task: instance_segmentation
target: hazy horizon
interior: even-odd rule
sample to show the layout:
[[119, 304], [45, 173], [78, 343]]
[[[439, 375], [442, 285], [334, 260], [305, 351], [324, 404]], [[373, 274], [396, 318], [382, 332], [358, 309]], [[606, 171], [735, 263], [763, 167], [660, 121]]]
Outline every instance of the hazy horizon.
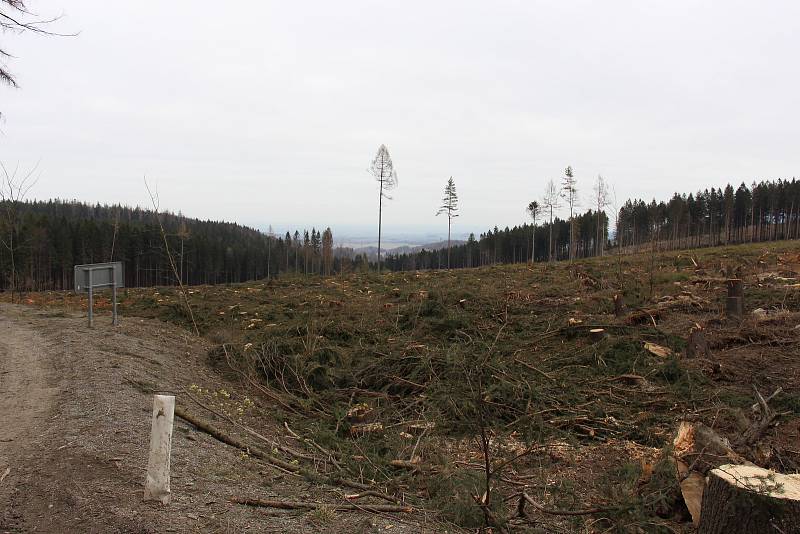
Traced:
[[290, 4], [269, 1], [229, 10], [196, 1], [104, 3], [97, 0], [30, 2], [29, 7], [44, 18], [64, 13], [49, 29], [80, 33], [75, 38], [3, 33], [2, 47], [15, 56], [6, 61], [21, 88], [0, 87], [0, 161], [27, 169], [40, 160], [41, 179], [31, 195], [38, 198], [76, 198], [83, 201], [149, 206], [143, 176], [160, 190], [161, 208], [199, 218], [227, 220], [262, 229], [333, 228], [336, 235], [358, 237], [377, 233], [377, 185], [365, 171], [381, 142], [389, 146], [401, 183], [384, 210], [384, 235], [446, 236], [446, 221], [435, 216], [447, 178], [454, 176], [462, 208], [453, 230], [462, 234], [526, 222], [525, 205], [541, 196], [547, 179], [560, 177], [568, 164], [575, 169], [584, 210], [596, 175], [601, 174], [613, 185], [620, 203], [630, 197], [667, 199], [671, 194], [762, 179], [792, 178], [799, 164], [800, 112], [795, 92], [800, 76], [794, 40], [800, 25], [800, 4], [789, 2], [762, 4], [727, 2], [644, 4], [637, 2], [465, 2], [378, 4], [366, 1]]

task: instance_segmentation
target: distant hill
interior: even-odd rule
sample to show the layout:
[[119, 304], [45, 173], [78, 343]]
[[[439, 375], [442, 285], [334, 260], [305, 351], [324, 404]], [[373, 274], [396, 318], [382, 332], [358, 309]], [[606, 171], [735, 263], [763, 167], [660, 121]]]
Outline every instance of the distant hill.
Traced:
[[[382, 247], [382, 254], [386, 256], [391, 255], [413, 254], [423, 251], [421, 250], [433, 251], [447, 248], [448, 244], [446, 240], [426, 244], [411, 246], [402, 246], [390, 248]], [[363, 247], [340, 249], [353, 256], [358, 255], [366, 255], [370, 260], [377, 259], [377, 246], [366, 246]], [[451, 240], [451, 246], [454, 247], [465, 244], [466, 240]]]
[[[313, 228], [306, 246], [305, 234], [269, 236], [253, 228], [229, 222], [204, 220], [163, 212], [156, 218], [152, 210], [115, 205], [111, 206], [56, 199], [21, 203], [0, 202], [0, 214], [17, 213], [13, 226], [6, 223], [7, 216], [0, 224], [0, 236], [6, 243], [11, 227], [16, 245], [12, 256], [9, 247], [0, 246], [0, 292], [12, 288], [26, 290], [71, 289], [73, 284], [73, 266], [77, 264], [116, 261], [124, 262], [125, 287], [173, 285], [179, 276], [190, 285], [240, 282], [274, 276], [280, 273], [329, 273], [340, 267], [332, 257], [325, 258], [325, 245], [323, 233]], [[169, 246], [171, 257], [166, 253], [165, 240]]]
[[[416, 253], [425, 250], [432, 251], [447, 248], [448, 244], [447, 240], [416, 246], [402, 246], [386, 250], [385, 252], [389, 254], [395, 255], [412, 253]], [[454, 247], [460, 245], [465, 244], [466, 240], [451, 240], [450, 245]]]

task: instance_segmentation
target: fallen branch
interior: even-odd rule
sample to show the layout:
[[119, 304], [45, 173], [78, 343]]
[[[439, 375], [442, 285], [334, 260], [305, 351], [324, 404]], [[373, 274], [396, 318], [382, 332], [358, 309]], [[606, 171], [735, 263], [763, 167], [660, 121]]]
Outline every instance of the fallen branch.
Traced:
[[[776, 397], [776, 396], [783, 391], [783, 387], [778, 387], [775, 391], [764, 400], [765, 404], [768, 403]], [[757, 402], [751, 406], [751, 410], [755, 412], [755, 411], [759, 410], [760, 406], [760, 401], [757, 397]], [[758, 393], [757, 391], [756, 389], [756, 393]], [[760, 393], [758, 396], [760, 397]]]
[[[371, 486], [336, 476], [321, 477], [318, 473], [308, 470], [293, 463], [288, 462], [269, 454], [258, 448], [249, 446], [237, 438], [215, 427], [211, 424], [189, 413], [182, 406], [175, 406], [175, 415], [194, 425], [197, 429], [203, 431], [221, 442], [236, 448], [281, 470], [297, 476], [302, 476], [313, 481], [323, 481], [331, 484], [344, 486], [365, 491], [374, 491]], [[393, 497], [386, 495], [380, 498], [392, 501]]]
[[517, 358], [515, 358], [514, 361], [538, 373], [542, 375], [551, 381], [556, 382], [556, 379], [547, 373], [537, 368], [532, 365]]
[[219, 412], [201, 401], [191, 394], [189, 390], [184, 387], [183, 390], [186, 395], [198, 405], [217, 416], [227, 420], [236, 427], [238, 427], [255, 437], [263, 441], [272, 447], [288, 454], [296, 458], [312, 461], [317, 460], [312, 456], [307, 455], [280, 444], [253, 430], [245, 425], [241, 424], [225, 414]]
[[342, 469], [341, 464], [337, 460], [332, 452], [328, 450], [316, 443], [313, 439], [309, 438], [304, 438], [293, 432], [285, 420], [284, 425], [290, 436], [299, 441], [311, 444], [315, 448], [319, 451], [327, 456], [330, 462], [334, 464], [338, 469]]
[[400, 500], [391, 496], [373, 490], [370, 490], [355, 494], [345, 495], [345, 499], [350, 500], [355, 500], [367, 497], [373, 497], [389, 501], [390, 502], [399, 503]]
[[541, 445], [531, 445], [521, 452], [512, 457], [502, 461], [497, 464], [491, 468], [491, 473], [496, 474], [509, 465], [521, 458], [531, 453], [545, 449], [545, 446]]
[[[768, 400], [765, 400], [754, 384], [753, 389], [757, 402], [757, 413], [750, 425], [743, 433], [737, 441], [737, 444], [751, 447], [758, 442], [769, 427], [771, 427], [775, 420], [780, 414], [773, 411], [768, 405]], [[781, 391], [781, 387], [768, 397], [772, 399]]]
[[193, 425], [200, 430], [210, 435], [216, 439], [224, 443], [246, 452], [250, 455], [285, 470], [295, 474], [308, 474], [316, 477], [316, 473], [311, 473], [294, 464], [285, 461], [275, 457], [257, 448], [249, 446], [237, 438], [213, 426], [209, 423], [187, 412], [182, 406], [175, 405], [175, 415], [185, 420]]
[[404, 460], [396, 459], [397, 460], [392, 460], [388, 463], [394, 467], [406, 469], [413, 471], [417, 471], [422, 470], [422, 466], [418, 463], [413, 462]]
[[337, 511], [361, 511], [383, 513], [411, 513], [415, 510], [409, 506], [396, 505], [354, 504], [333, 504], [272, 500], [268, 500], [252, 498], [232, 498], [231, 502], [248, 506], [295, 510], [310, 510], [322, 508]]
[[524, 506], [526, 502], [539, 511], [546, 514], [564, 516], [579, 516], [610, 512], [619, 510], [619, 507], [596, 508], [576, 510], [568, 510], [548, 509], [542, 506], [535, 501], [528, 495], [523, 492], [520, 495], [520, 501], [517, 510], [519, 515], [525, 517]]

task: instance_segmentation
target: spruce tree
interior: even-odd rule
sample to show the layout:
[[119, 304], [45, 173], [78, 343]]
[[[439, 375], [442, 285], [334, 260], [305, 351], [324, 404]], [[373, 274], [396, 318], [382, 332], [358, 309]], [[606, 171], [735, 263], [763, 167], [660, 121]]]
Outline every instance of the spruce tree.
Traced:
[[565, 170], [565, 174], [562, 180], [562, 196], [567, 201], [570, 210], [569, 227], [569, 258], [571, 262], [574, 258], [574, 209], [577, 205], [577, 181], [574, 176], [573, 169], [569, 165]]
[[393, 163], [386, 145], [381, 144], [371, 164], [369, 171], [379, 183], [379, 217], [378, 240], [378, 270], [381, 271], [381, 244], [382, 222], [382, 205], [383, 199], [392, 200], [388, 193], [398, 185], [397, 174], [394, 168]]
[[451, 175], [444, 190], [444, 196], [442, 202], [442, 204], [436, 214], [437, 215], [446, 214], [448, 219], [448, 243], [447, 268], [450, 269], [451, 234], [451, 230], [452, 220], [456, 217], [458, 217], [458, 199], [456, 189], [453, 179]]
[[529, 203], [526, 210], [531, 218], [532, 218], [533, 226], [531, 241], [531, 263], [535, 263], [535, 236], [537, 224], [537, 218], [541, 211], [541, 207], [537, 201], [533, 201]]

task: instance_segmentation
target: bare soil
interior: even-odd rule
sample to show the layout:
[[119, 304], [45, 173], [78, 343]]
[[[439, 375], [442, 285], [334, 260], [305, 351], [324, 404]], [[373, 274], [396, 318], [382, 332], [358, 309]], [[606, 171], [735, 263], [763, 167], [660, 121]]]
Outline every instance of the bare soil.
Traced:
[[[245, 453], [220, 442], [176, 417], [172, 453], [172, 502], [166, 506], [142, 501], [149, 437], [153, 391], [176, 393], [181, 404], [203, 416], [203, 409], [188, 400], [187, 389], [223, 411], [246, 417], [251, 412], [270, 412], [204, 364], [210, 346], [185, 331], [154, 320], [124, 317], [120, 327], [111, 327], [109, 318], [100, 316], [94, 329], [88, 329], [84, 315], [0, 304], [0, 477], [0, 532], [74, 532], [133, 533], [178, 532], [379, 532], [414, 532], [438, 530], [418, 516], [377, 515], [359, 512], [307, 512], [255, 509], [229, 502], [234, 496], [343, 504], [344, 489], [314, 484], [260, 462]], [[285, 439], [276, 423], [249, 419], [247, 424], [279, 442]]]

